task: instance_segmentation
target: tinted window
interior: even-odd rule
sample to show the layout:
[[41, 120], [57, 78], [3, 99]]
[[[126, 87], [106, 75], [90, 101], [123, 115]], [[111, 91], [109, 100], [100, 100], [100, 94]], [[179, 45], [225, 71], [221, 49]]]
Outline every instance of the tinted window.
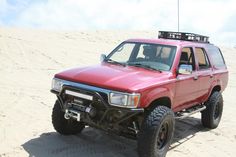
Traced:
[[199, 69], [206, 69], [210, 67], [208, 57], [207, 57], [204, 49], [202, 48], [197, 48], [195, 49], [196, 51], [196, 56], [198, 61]]
[[183, 48], [182, 51], [180, 59], [179, 65], [184, 64], [192, 65], [194, 71], [195, 69], [195, 61], [194, 57], [193, 50], [192, 48], [186, 47], [187, 48]]
[[212, 59], [212, 64], [216, 67], [220, 67], [225, 66], [225, 62], [221, 52], [219, 48], [212, 46], [213, 47], [209, 47], [208, 50], [209, 53]]

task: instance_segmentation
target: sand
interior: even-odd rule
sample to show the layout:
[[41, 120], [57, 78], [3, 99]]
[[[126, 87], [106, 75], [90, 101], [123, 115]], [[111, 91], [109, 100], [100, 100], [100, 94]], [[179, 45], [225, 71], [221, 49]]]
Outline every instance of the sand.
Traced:
[[[51, 81], [54, 74], [65, 69], [77, 66], [85, 66], [99, 63], [101, 53], [107, 54], [120, 42], [128, 38], [138, 37], [153, 38], [157, 35], [156, 31], [85, 31], [81, 32], [75, 31], [53, 31], [9, 28], [0, 28], [0, 133], [0, 157], [23, 157], [27, 156], [34, 157], [65, 157], [63, 156], [78, 157], [137, 157], [136, 151], [137, 147], [135, 141], [116, 136], [108, 135], [101, 131], [91, 128], [87, 128], [79, 135], [65, 137], [60, 135], [54, 131], [51, 122], [51, 112], [56, 96], [50, 93]], [[236, 48], [221, 47], [230, 72], [230, 77], [228, 86], [224, 94], [224, 111], [221, 123], [217, 129], [211, 130], [204, 129], [201, 125], [200, 120], [200, 114], [197, 114], [192, 117], [177, 122], [174, 141], [166, 157], [200, 157], [204, 156], [209, 157], [234, 157], [236, 153], [236, 108], [235, 104], [236, 82]]]

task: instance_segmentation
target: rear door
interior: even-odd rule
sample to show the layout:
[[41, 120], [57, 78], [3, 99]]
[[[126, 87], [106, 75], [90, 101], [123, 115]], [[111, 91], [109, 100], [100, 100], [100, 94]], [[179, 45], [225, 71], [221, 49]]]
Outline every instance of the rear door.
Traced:
[[198, 88], [199, 90], [199, 102], [203, 102], [207, 100], [208, 95], [211, 89], [211, 85], [213, 80], [213, 70], [211, 65], [209, 61], [209, 57], [207, 55], [206, 50], [202, 47], [195, 47], [195, 52], [197, 67], [197, 73], [199, 84]]

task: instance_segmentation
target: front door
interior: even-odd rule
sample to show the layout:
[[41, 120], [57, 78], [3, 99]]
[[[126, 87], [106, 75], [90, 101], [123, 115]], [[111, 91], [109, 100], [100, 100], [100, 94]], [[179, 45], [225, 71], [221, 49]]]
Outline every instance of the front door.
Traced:
[[195, 56], [194, 55], [193, 48], [191, 47], [186, 47], [182, 49], [181, 55], [179, 63], [179, 67], [182, 64], [192, 65], [193, 72], [191, 73], [193, 74], [178, 74], [176, 82], [176, 88], [174, 106], [174, 110], [177, 111], [181, 110], [190, 106], [194, 104], [198, 104], [199, 103], [198, 99], [200, 95], [199, 87], [200, 83], [198, 79], [198, 72], [196, 68]]

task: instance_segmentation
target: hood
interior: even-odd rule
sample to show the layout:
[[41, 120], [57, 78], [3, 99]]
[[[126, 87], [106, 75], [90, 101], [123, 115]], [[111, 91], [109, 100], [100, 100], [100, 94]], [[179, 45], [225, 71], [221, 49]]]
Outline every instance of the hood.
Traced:
[[168, 72], [161, 72], [153, 70], [144, 69], [140, 67], [128, 66], [124, 66], [107, 63], [102, 63], [99, 65], [81, 68], [76, 68], [64, 71], [59, 73], [54, 76], [58, 78], [70, 81], [77, 82], [108, 89], [126, 92], [136, 92], [149, 86], [165, 81], [170, 78], [170, 73]]

